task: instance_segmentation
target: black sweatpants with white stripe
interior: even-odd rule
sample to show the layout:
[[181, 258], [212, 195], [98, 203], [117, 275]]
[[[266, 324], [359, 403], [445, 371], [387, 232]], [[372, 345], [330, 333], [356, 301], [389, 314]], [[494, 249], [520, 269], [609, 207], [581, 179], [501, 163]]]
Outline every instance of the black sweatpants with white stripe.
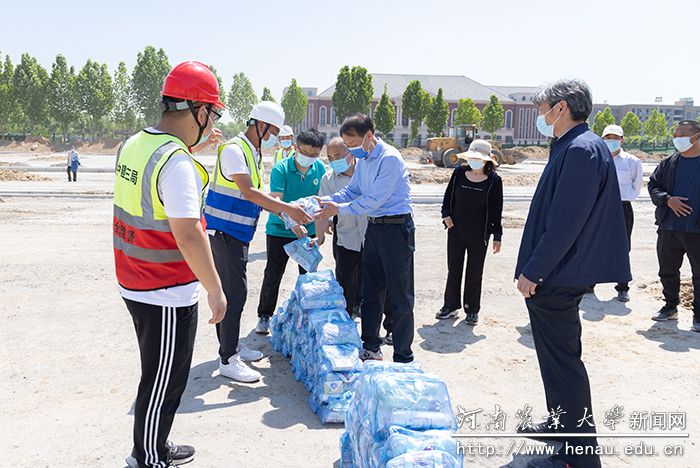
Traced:
[[133, 320], [139, 346], [141, 365], [141, 376], [134, 411], [134, 447], [131, 455], [139, 462], [139, 467], [166, 467], [170, 461], [166, 444], [180, 400], [186, 386], [192, 359], [198, 316], [198, 303], [188, 307], [172, 307], [151, 305], [124, 299]]

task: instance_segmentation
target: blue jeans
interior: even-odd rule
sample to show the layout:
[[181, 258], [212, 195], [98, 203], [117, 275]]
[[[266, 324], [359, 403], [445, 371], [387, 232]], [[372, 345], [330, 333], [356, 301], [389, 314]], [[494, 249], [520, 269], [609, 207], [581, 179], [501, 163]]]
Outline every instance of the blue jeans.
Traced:
[[380, 335], [382, 316], [388, 291], [390, 299], [393, 322], [394, 362], [413, 362], [411, 346], [414, 335], [414, 270], [415, 228], [412, 218], [406, 218], [402, 224], [368, 224], [363, 252], [363, 304], [361, 310], [363, 348], [374, 352], [378, 351], [383, 341]]

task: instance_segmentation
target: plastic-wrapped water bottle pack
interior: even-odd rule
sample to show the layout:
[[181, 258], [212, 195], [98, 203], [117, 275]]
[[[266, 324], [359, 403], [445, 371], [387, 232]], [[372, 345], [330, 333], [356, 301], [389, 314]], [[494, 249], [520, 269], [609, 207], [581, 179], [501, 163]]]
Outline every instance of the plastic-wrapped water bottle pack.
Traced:
[[351, 320], [345, 309], [346, 305], [342, 289], [335, 279], [331, 269], [299, 276], [295, 289], [288, 300], [284, 302], [270, 321], [271, 340], [274, 349], [289, 357], [295, 377], [311, 392], [308, 402], [313, 411], [317, 412], [322, 422], [343, 423], [363, 367], [358, 353], [362, 343], [355, 322]]
[[345, 431], [340, 438], [341, 464], [342, 468], [402, 468], [415, 467], [456, 468], [462, 466], [462, 456], [457, 454], [457, 442], [450, 436], [457, 428], [446, 385], [436, 374], [424, 374], [417, 362], [407, 364], [366, 361], [354, 397], [350, 402], [345, 419]]
[[315, 272], [323, 257], [314, 241], [307, 237], [303, 237], [284, 245], [284, 249], [288, 256], [308, 272]]
[[[290, 202], [292, 204], [300, 205], [309, 216], [313, 217], [315, 216], [315, 212], [321, 209], [319, 204], [314, 197], [306, 197]], [[298, 223], [286, 214], [288, 213], [283, 213], [282, 216], [285, 225], [285, 229], [289, 230], [294, 227], [298, 226]]]

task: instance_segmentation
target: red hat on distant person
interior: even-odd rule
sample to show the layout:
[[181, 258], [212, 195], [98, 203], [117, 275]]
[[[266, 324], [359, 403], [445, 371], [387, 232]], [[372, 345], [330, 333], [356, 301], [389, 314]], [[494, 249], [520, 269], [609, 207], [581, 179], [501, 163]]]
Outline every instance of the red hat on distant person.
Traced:
[[199, 102], [212, 103], [215, 107], [225, 109], [225, 107], [219, 100], [219, 89], [218, 82], [214, 74], [209, 67], [199, 62], [193, 61], [188, 61], [175, 66], [169, 73], [165, 80], [161, 94], [166, 96]]

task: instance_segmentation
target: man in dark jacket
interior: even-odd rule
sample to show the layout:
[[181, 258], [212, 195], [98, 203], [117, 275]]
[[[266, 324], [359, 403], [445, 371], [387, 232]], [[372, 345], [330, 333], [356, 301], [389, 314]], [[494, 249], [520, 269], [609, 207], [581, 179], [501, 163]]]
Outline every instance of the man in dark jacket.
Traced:
[[[539, 109], [537, 127], [545, 136], [553, 137], [549, 158], [533, 198], [522, 238], [515, 275], [518, 289], [524, 296], [528, 310], [550, 417], [546, 421], [521, 430], [534, 436], [542, 433], [571, 432], [591, 433], [591, 437], [561, 438], [564, 445], [557, 454], [547, 459], [533, 459], [528, 464], [528, 468], [597, 468], [601, 466], [599, 455], [591, 455], [597, 446], [589, 381], [581, 356], [581, 325], [578, 306], [589, 284], [630, 281], [631, 277], [623, 212], [614, 162], [603, 140], [590, 131], [585, 121], [592, 110], [592, 97], [589, 87], [581, 80], [562, 80], [541, 86], [534, 95], [533, 102]], [[578, 455], [579, 450], [590, 455]]]
[[692, 329], [700, 333], [700, 224], [699, 220], [700, 208], [700, 123], [690, 120], [679, 122], [674, 132], [674, 142], [677, 152], [661, 161], [650, 178], [648, 188], [653, 202], [656, 206], [656, 223], [658, 227], [657, 254], [659, 265], [659, 275], [663, 288], [663, 295], [666, 303], [652, 319], [657, 321], [678, 320], [677, 306], [680, 302], [680, 269], [685, 253], [688, 257], [693, 273], [692, 279], [694, 292], [693, 309], [694, 313]]

